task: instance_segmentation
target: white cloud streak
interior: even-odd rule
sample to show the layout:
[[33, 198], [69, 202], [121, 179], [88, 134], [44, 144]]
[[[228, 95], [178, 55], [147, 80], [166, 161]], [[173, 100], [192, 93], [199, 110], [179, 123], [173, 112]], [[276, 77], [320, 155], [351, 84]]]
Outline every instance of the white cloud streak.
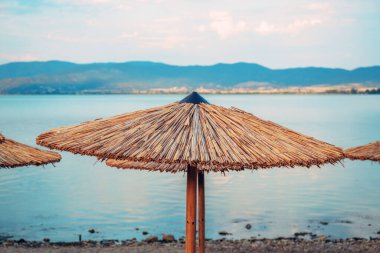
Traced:
[[[211, 32], [216, 33], [220, 40], [224, 40], [238, 36], [243, 34], [250, 35], [248, 34], [265, 35], [281, 34], [288, 35], [296, 35], [305, 30], [311, 29], [314, 27], [323, 25], [324, 22], [321, 16], [315, 14], [310, 17], [293, 17], [289, 20], [273, 21], [249, 19], [249, 17], [245, 19], [241, 18], [237, 18], [227, 11], [221, 11], [211, 10], [209, 13], [209, 20], [207, 24], [198, 25], [198, 31], [203, 33], [206, 32]], [[314, 5], [306, 7], [315, 10], [324, 10], [331, 7], [330, 6], [322, 5]]]
[[268, 35], [276, 33], [283, 34], [288, 34], [294, 35], [308, 29], [310, 29], [314, 27], [322, 24], [324, 22], [320, 19], [315, 18], [313, 19], [298, 19], [286, 24], [275, 24], [264, 21], [260, 22], [259, 25], [254, 28], [254, 31], [260, 34], [264, 35]]
[[220, 39], [224, 40], [232, 36], [236, 35], [245, 31], [247, 31], [247, 23], [243, 20], [235, 20], [229, 12], [224, 11], [210, 10], [209, 15], [210, 22], [206, 25], [200, 25], [197, 29], [201, 32], [213, 31], [218, 35]]

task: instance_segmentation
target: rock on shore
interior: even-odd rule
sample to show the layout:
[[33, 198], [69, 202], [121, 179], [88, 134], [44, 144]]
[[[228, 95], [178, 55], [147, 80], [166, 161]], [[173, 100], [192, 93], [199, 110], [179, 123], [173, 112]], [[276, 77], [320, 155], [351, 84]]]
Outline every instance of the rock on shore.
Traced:
[[[380, 252], [380, 238], [372, 238], [369, 240], [361, 238], [354, 238], [342, 240], [331, 240], [326, 237], [312, 240], [306, 240], [294, 237], [289, 238], [265, 239], [256, 239], [256, 238], [236, 240], [228, 240], [224, 239], [216, 240], [206, 240], [206, 249], [208, 253], [231, 253], [254, 252], [328, 252], [361, 252], [376, 253]], [[10, 253], [11, 252], [31, 252], [52, 253], [75, 252], [85, 253], [100, 252], [111, 252], [116, 253], [120, 252], [139, 253], [143, 252], [152, 253], [182, 253], [184, 249], [184, 241], [172, 242], [168, 243], [163, 240], [150, 242], [143, 241], [139, 242], [135, 239], [121, 241], [115, 240], [93, 241], [87, 241], [68, 243], [39, 242], [20, 240], [7, 240], [0, 243], [0, 252]]]

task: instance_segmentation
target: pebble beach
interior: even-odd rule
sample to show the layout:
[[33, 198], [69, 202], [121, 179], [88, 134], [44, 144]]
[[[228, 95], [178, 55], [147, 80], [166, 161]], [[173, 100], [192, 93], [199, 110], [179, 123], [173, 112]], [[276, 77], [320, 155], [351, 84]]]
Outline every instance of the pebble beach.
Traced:
[[[269, 239], [259, 239], [253, 238], [249, 239], [233, 240], [222, 239], [206, 241], [206, 251], [210, 253], [232, 253], [255, 252], [291, 252], [295, 253], [302, 252], [366, 252], [371, 253], [380, 252], [380, 237], [367, 239], [361, 238], [351, 238], [347, 239], [331, 240], [324, 236], [319, 236], [311, 241], [296, 237]], [[13, 252], [25, 252], [58, 253], [69, 252], [88, 253], [99, 252], [116, 253], [120, 252], [137, 253], [180, 253], [184, 252], [184, 240], [174, 240], [170, 242], [164, 241], [152, 236], [148, 240], [138, 241], [134, 239], [121, 241], [115, 240], [93, 241], [71, 242], [73, 243], [63, 242], [40, 242], [20, 240], [12, 240], [0, 242], [0, 252], [8, 253]]]

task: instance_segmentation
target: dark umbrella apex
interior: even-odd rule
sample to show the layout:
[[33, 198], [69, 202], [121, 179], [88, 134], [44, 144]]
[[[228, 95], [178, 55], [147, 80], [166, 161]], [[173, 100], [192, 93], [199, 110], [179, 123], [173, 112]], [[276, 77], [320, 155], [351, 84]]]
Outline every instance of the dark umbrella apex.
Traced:
[[201, 103], [210, 104], [209, 102], [198, 93], [195, 91], [193, 91], [193, 92], [181, 100], [179, 103], [186, 103], [199, 104]]

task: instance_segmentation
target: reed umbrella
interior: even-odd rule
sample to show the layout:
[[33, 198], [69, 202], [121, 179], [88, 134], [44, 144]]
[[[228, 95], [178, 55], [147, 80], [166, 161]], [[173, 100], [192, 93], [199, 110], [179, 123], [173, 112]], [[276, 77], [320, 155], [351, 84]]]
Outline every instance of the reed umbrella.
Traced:
[[0, 134], [0, 168], [10, 168], [22, 166], [33, 165], [41, 165], [60, 161], [61, 157], [58, 153], [50, 151], [46, 151], [23, 144], [14, 141], [6, 138]]
[[380, 162], [380, 141], [377, 141], [364, 145], [350, 148], [345, 150], [346, 157], [352, 160], [358, 159], [359, 160], [370, 160]]
[[107, 159], [126, 160], [130, 162], [151, 163], [147, 169], [175, 172], [182, 171], [187, 172], [186, 217], [186, 252], [191, 253], [195, 252], [197, 186], [199, 194], [198, 206], [199, 218], [199, 252], [204, 252], [204, 173], [209, 171], [224, 172], [231, 170], [253, 169], [283, 166], [287, 167], [320, 165], [324, 163], [334, 163], [345, 157], [343, 151], [337, 147], [291, 130], [269, 121], [263, 120], [251, 114], [235, 108], [229, 109], [219, 106], [209, 104], [199, 93], [194, 92], [179, 102], [104, 119], [100, 119], [83, 123], [78, 125], [53, 129], [37, 137], [37, 143], [50, 148], [69, 151], [78, 154], [95, 156], [102, 160]]

